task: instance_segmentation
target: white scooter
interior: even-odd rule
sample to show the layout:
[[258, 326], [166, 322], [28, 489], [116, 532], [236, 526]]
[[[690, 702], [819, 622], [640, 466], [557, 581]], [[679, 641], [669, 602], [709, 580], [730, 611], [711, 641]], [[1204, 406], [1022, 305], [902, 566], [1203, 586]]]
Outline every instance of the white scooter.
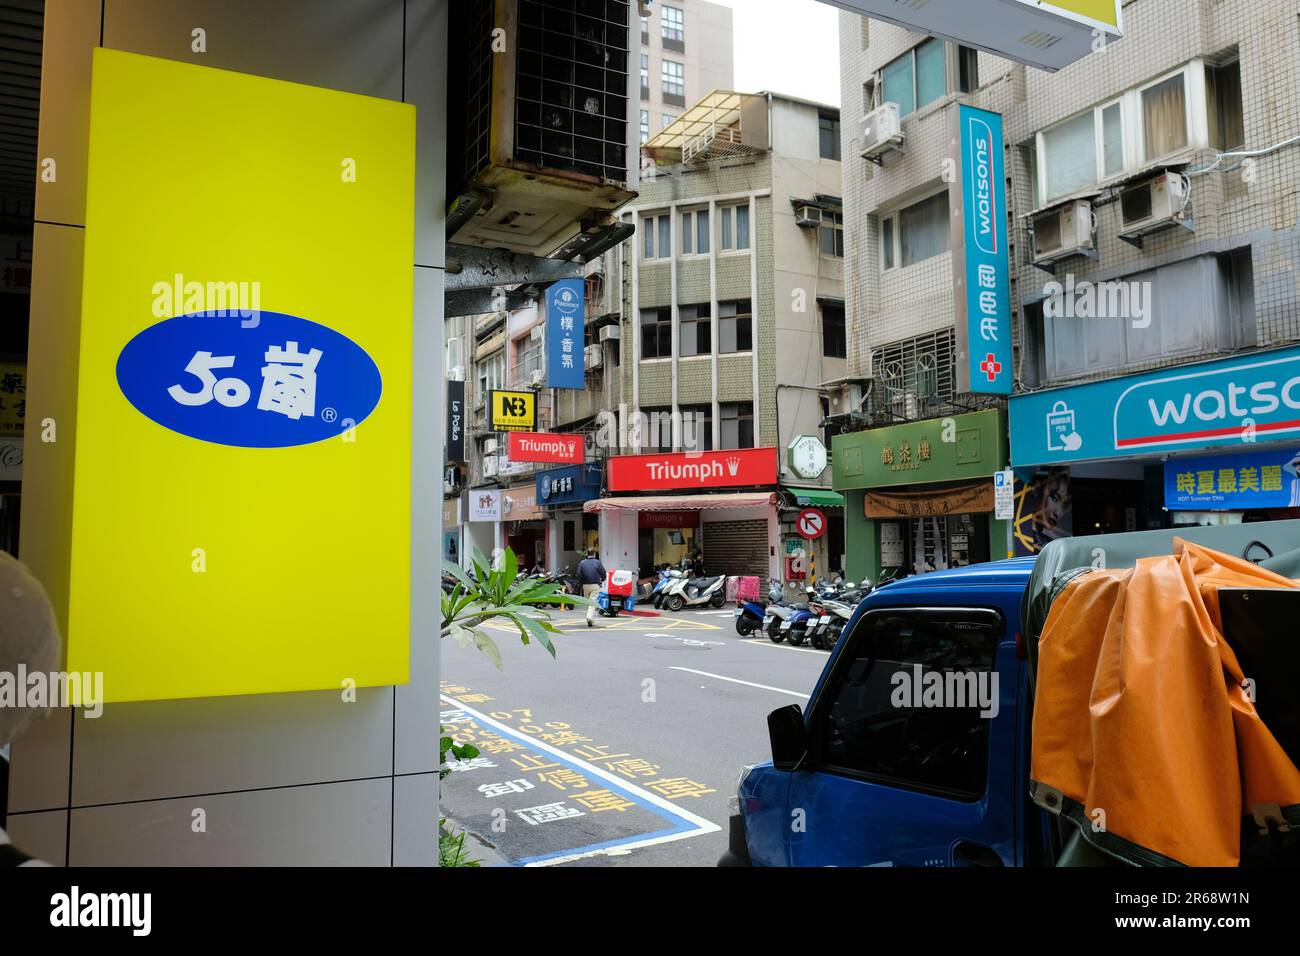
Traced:
[[715, 608], [722, 608], [726, 602], [725, 575], [720, 576], [691, 578], [677, 577], [670, 578], [665, 586], [661, 603], [663, 608], [672, 612], [680, 611], [683, 607], [708, 605]]

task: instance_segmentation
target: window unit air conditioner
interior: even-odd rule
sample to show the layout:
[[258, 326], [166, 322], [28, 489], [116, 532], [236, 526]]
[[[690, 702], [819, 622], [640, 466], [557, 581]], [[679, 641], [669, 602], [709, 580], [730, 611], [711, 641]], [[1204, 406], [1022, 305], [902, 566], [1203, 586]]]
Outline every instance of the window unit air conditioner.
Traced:
[[612, 341], [619, 341], [621, 338], [621, 327], [615, 323], [601, 328], [599, 332], [599, 339], [601, 343]]
[[822, 220], [823, 210], [819, 207], [808, 205], [799, 205], [795, 211], [795, 224], [802, 228], [811, 228], [819, 226]]
[[458, 365], [451, 368], [448, 372], [448, 380], [462, 382], [464, 381], [464, 366]]
[[530, 372], [528, 381], [531, 388], [539, 388], [544, 384], [545, 374], [543, 370], [539, 369], [535, 369]]
[[871, 112], [863, 119], [860, 129], [861, 157], [877, 163], [886, 152], [895, 149], [901, 149], [904, 141], [898, 104], [887, 102]]
[[587, 346], [584, 351], [584, 369], [588, 370], [599, 368], [603, 362], [603, 351], [600, 344]]
[[1032, 220], [1034, 265], [1047, 265], [1074, 255], [1087, 255], [1095, 250], [1094, 234], [1095, 230], [1095, 221], [1090, 202], [1086, 200], [1079, 200], [1036, 214]]
[[498, 470], [498, 461], [496, 457], [485, 457], [482, 462], [483, 468], [483, 473], [484, 477], [489, 478], [496, 477]]
[[855, 383], [841, 385], [830, 392], [830, 411], [832, 416], [836, 416], [850, 414], [860, 410], [863, 399], [863, 385]]
[[487, 438], [483, 443], [483, 455], [488, 456], [495, 455], [498, 449], [498, 440], [494, 438]]
[[530, 331], [530, 340], [535, 342], [542, 341], [544, 334], [544, 326], [540, 324], [533, 327]]
[[1121, 189], [1119, 193], [1120, 221], [1119, 237], [1132, 241], [1150, 233], [1177, 224], [1191, 225], [1187, 212], [1190, 200], [1190, 183], [1186, 177], [1178, 173], [1167, 172]]

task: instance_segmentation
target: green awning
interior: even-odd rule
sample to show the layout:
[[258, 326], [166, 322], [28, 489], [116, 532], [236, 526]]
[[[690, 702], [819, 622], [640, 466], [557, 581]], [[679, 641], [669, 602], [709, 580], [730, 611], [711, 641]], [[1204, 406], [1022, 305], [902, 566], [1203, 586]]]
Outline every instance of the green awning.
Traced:
[[828, 489], [816, 488], [805, 488], [787, 487], [787, 492], [793, 496], [797, 504], [801, 506], [826, 507], [843, 507], [845, 502], [842, 494]]

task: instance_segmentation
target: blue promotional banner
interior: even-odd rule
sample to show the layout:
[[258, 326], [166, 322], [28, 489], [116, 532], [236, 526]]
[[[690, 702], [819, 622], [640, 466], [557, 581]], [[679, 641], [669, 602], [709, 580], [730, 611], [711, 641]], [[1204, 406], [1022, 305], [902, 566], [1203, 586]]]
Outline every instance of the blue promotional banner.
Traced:
[[1300, 434], [1300, 346], [1255, 353], [1013, 397], [1009, 404], [1011, 461], [1017, 467], [1242, 445], [1247, 446]]
[[1165, 462], [1165, 507], [1171, 510], [1243, 510], [1300, 507], [1300, 447], [1292, 446], [1245, 454], [1176, 459]]
[[1002, 115], [961, 104], [955, 111], [961, 155], [960, 181], [950, 184], [950, 206], [961, 213], [954, 217], [953, 252], [954, 304], [956, 330], [958, 391], [1009, 395], [1013, 388], [1011, 314], [1002, 123]]
[[598, 462], [589, 462], [584, 464], [567, 466], [540, 472], [536, 477], [536, 502], [539, 508], [582, 503], [600, 496], [602, 465]]
[[584, 354], [585, 328], [585, 283], [581, 278], [558, 280], [547, 288], [546, 299], [547, 387], [580, 390], [585, 388]]

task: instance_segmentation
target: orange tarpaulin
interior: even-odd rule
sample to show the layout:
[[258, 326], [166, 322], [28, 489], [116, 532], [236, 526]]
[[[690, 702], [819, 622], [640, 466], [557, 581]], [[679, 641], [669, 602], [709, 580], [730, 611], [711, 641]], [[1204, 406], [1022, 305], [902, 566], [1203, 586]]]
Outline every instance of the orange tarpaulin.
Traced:
[[1300, 584], [1246, 561], [1175, 538], [1173, 555], [1140, 559], [1133, 568], [1091, 571], [1071, 582], [1054, 601], [1040, 639], [1031, 767], [1032, 781], [1059, 790], [1109, 833], [1185, 865], [1238, 865], [1243, 821], [1254, 805], [1300, 805], [1300, 773], [1264, 725], [1242, 684], [1246, 677], [1222, 635], [1218, 587], [1298, 588]]

